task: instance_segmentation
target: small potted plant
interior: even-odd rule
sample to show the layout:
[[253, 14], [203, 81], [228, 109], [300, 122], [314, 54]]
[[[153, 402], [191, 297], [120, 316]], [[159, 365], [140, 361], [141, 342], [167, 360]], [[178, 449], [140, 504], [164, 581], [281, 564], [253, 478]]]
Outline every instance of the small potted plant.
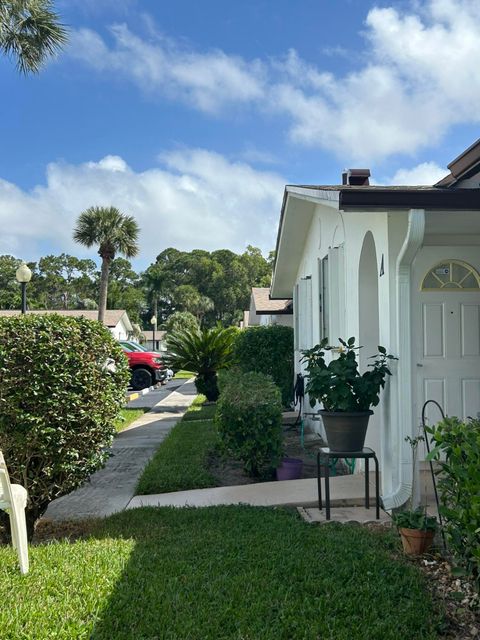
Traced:
[[[308, 381], [305, 389], [309, 396], [310, 403], [313, 408], [318, 401], [324, 406], [320, 413], [322, 417], [327, 437], [328, 445], [331, 451], [348, 452], [361, 451], [363, 448], [369, 419], [373, 412], [370, 408], [379, 404], [380, 391], [385, 385], [386, 376], [391, 374], [388, 365], [388, 360], [396, 360], [394, 356], [387, 354], [386, 349], [379, 345], [377, 355], [371, 356], [372, 361], [367, 372], [360, 374], [358, 369], [357, 352], [360, 348], [355, 346], [355, 338], [351, 337], [346, 341], [339, 339], [341, 347], [333, 347], [328, 344], [328, 338], [323, 339], [320, 343], [311, 349], [302, 351], [303, 356], [302, 361], [306, 363]], [[325, 359], [325, 351], [338, 351], [338, 357], [332, 359], [327, 363]]]
[[394, 513], [392, 517], [393, 521], [397, 527], [401, 537], [404, 552], [408, 555], [420, 555], [428, 551], [433, 541], [438, 525], [436, 517], [428, 515], [424, 507], [413, 508], [413, 503], [415, 492], [415, 480], [416, 476], [415, 472], [418, 444], [425, 439], [421, 435], [414, 438], [407, 436], [405, 439], [410, 445], [412, 449], [412, 459], [413, 463], [412, 478], [412, 490], [410, 498], [410, 508]]

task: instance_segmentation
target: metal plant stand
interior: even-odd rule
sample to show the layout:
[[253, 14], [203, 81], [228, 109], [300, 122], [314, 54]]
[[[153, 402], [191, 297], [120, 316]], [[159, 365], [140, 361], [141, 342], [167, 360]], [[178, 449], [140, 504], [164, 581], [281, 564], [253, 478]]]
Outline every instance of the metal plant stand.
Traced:
[[375, 478], [376, 520], [380, 519], [379, 471], [379, 466], [375, 451], [365, 446], [361, 451], [353, 452], [330, 451], [329, 447], [321, 447], [317, 454], [317, 475], [318, 497], [319, 510], [323, 509], [322, 499], [321, 476], [321, 468], [324, 467], [325, 471], [325, 496], [326, 520], [330, 520], [331, 511], [330, 500], [330, 460], [334, 458], [365, 459], [365, 508], [369, 509], [370, 505], [369, 476], [369, 461], [373, 458], [375, 465]]

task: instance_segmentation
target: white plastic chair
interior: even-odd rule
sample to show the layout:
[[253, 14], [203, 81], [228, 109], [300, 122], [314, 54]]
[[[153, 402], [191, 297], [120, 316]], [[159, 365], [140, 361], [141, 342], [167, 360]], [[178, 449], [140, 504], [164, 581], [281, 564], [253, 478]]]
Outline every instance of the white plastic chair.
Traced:
[[27, 535], [25, 515], [25, 509], [27, 502], [27, 491], [23, 486], [16, 484], [11, 484], [3, 454], [0, 450], [0, 509], [7, 512], [10, 520], [12, 541], [18, 555], [21, 573], [24, 574], [28, 573], [29, 565]]

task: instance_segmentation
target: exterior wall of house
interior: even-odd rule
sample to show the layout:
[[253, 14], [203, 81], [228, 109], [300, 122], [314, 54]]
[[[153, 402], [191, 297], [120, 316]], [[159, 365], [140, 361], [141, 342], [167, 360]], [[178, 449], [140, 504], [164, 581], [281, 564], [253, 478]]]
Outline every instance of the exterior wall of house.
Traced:
[[129, 330], [123, 321], [124, 320], [120, 320], [115, 327], [109, 327], [109, 329], [116, 340], [125, 340], [129, 339], [130, 334]]
[[[344, 338], [355, 336], [363, 347], [360, 353], [360, 368], [366, 371], [369, 356], [376, 352], [379, 343], [392, 353], [396, 353], [396, 315], [395, 311], [396, 261], [404, 239], [407, 226], [407, 212], [386, 213], [368, 212], [338, 212], [317, 204], [299, 266], [294, 293], [296, 339], [295, 344], [295, 362], [296, 372], [302, 371], [301, 351], [318, 343], [322, 337], [328, 337], [331, 344], [336, 344], [339, 337]], [[385, 450], [388, 445], [384, 425], [391, 422], [392, 409], [390, 399], [391, 389], [386, 389], [380, 405], [372, 416], [365, 445], [376, 449], [381, 462], [386, 457]], [[311, 420], [311, 426], [322, 433], [322, 425], [316, 420]], [[307, 411], [310, 406], [306, 398]]]
[[[368, 365], [368, 356], [376, 352], [379, 343], [394, 355], [402, 354], [400, 360], [391, 364], [392, 374], [371, 419], [365, 444], [377, 450], [382, 472], [382, 495], [390, 496], [394, 507], [403, 502], [399, 486], [406, 495], [409, 489], [405, 483], [412, 475], [410, 450], [404, 440], [405, 435], [417, 435], [423, 402], [428, 398], [438, 400], [451, 415], [476, 415], [480, 409], [480, 342], [478, 331], [480, 316], [480, 292], [442, 292], [420, 295], [421, 280], [427, 271], [443, 260], [462, 260], [480, 273], [480, 222], [475, 212], [440, 214], [433, 212], [417, 212], [425, 221], [425, 234], [419, 232], [418, 246], [407, 261], [403, 277], [399, 271], [409, 227], [410, 211], [372, 212], [337, 212], [317, 204], [297, 270], [294, 292], [295, 360], [296, 373], [302, 371], [301, 350], [312, 347], [326, 336], [333, 345], [337, 338], [355, 336], [363, 348], [360, 352], [360, 369], [365, 370]], [[311, 418], [310, 426], [322, 432], [321, 423]], [[448, 325], [456, 353], [448, 345]], [[431, 359], [424, 340], [433, 347]], [[397, 308], [397, 300], [403, 300], [404, 310]], [[438, 420], [438, 415], [431, 415], [431, 424]], [[310, 407], [306, 398], [306, 411]]]

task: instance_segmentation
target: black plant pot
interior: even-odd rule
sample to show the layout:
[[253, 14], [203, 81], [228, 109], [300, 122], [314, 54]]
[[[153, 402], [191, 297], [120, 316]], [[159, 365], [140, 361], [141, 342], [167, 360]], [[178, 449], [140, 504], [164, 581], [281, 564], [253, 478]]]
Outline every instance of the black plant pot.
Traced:
[[369, 410], [361, 412], [336, 412], [320, 411], [323, 421], [327, 438], [327, 444], [331, 451], [346, 452], [350, 452], [361, 451], [364, 446], [369, 419], [373, 412]]

